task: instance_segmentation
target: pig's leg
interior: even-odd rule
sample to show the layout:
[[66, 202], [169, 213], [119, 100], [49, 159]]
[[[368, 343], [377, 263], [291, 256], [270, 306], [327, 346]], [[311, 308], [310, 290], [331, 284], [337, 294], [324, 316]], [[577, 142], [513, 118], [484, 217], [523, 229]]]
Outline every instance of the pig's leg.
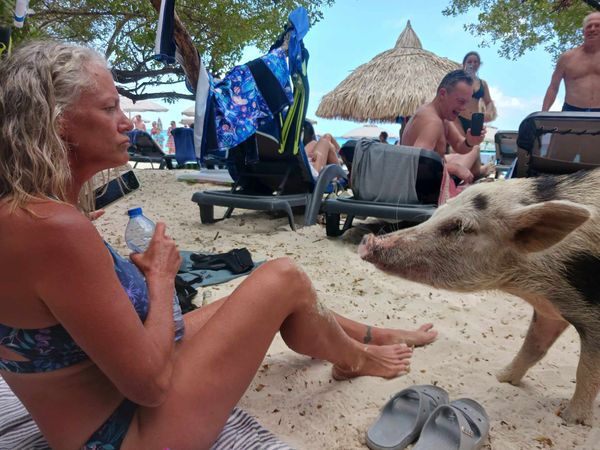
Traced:
[[597, 347], [597, 340], [591, 338], [588, 336], [581, 338], [581, 353], [576, 376], [576, 388], [573, 396], [567, 407], [560, 415], [566, 423], [571, 424], [579, 423], [592, 426], [593, 416], [593, 403], [597, 395], [600, 388], [600, 351]]
[[500, 382], [508, 382], [517, 386], [525, 374], [527, 370], [544, 357], [547, 351], [566, 328], [570, 324], [566, 321], [561, 319], [554, 319], [543, 316], [534, 311], [533, 317], [522, 347], [516, 356], [510, 364], [498, 373], [497, 378]]

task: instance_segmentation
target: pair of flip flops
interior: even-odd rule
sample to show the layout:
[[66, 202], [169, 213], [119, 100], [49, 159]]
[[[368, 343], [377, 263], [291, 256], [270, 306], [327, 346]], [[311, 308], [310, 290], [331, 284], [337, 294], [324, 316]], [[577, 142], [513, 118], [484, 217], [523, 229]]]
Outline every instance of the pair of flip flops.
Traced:
[[489, 419], [483, 407], [472, 399], [460, 399], [449, 402], [448, 393], [442, 388], [431, 385], [416, 385], [400, 391], [389, 400], [383, 408], [378, 419], [368, 430], [366, 438], [368, 447], [373, 450], [401, 450], [418, 440], [412, 450], [476, 450], [481, 448], [486, 441], [489, 430]]

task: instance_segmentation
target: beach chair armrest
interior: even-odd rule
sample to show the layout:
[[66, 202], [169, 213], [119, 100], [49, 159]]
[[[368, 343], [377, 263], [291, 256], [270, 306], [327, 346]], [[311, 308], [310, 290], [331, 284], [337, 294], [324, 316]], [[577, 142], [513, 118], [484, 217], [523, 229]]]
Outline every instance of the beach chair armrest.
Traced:
[[329, 164], [321, 170], [317, 179], [316, 184], [305, 214], [305, 225], [312, 225], [316, 224], [317, 217], [319, 213], [323, 196], [328, 186], [334, 178], [339, 178], [348, 179], [348, 175], [342, 168], [342, 167], [336, 164]]

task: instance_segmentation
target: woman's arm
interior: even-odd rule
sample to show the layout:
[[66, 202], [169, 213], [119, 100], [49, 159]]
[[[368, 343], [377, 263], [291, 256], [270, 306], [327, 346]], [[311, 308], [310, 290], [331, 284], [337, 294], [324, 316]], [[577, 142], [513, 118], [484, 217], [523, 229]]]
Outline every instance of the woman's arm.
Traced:
[[456, 176], [467, 184], [473, 183], [474, 177], [470, 170], [456, 163], [446, 162], [445, 166], [449, 174]]
[[481, 80], [482, 84], [484, 88], [484, 93], [483, 100], [485, 107], [485, 113], [484, 122], [489, 122], [495, 120], [497, 117], [497, 111], [494, 103], [491, 97], [490, 91], [487, 83], [483, 80]]
[[57, 204], [58, 213], [41, 221], [33, 244], [35, 259], [32, 281], [35, 291], [56, 318], [76, 342], [117, 387], [122, 394], [136, 403], [146, 406], [155, 406], [163, 401], [171, 383], [174, 330], [172, 307], [175, 275], [180, 257], [173, 242], [164, 236], [164, 225], [157, 226], [157, 233], [146, 253], [136, 258], [146, 275], [149, 299], [149, 310], [145, 323], [141, 322], [115, 272], [112, 258], [96, 230], [89, 220], [73, 208]]

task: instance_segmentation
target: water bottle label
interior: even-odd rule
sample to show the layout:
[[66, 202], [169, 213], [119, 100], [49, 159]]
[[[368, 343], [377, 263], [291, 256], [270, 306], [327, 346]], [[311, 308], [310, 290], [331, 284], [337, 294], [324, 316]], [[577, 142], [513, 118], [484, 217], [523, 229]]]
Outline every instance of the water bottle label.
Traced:
[[173, 316], [175, 324], [175, 341], [179, 341], [184, 335], [185, 329], [183, 317], [182, 312], [176, 292], [173, 297]]

